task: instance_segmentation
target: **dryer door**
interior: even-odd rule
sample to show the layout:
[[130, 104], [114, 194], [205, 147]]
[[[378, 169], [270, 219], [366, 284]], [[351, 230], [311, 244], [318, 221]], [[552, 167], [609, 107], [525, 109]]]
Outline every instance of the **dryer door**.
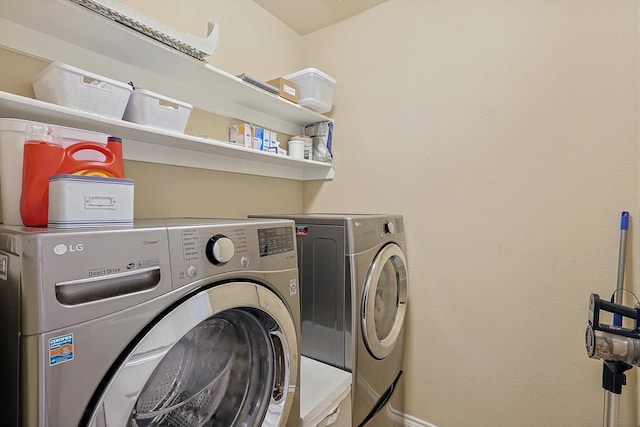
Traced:
[[186, 299], [168, 311], [146, 330], [114, 369], [114, 373], [99, 395], [88, 423], [90, 427], [217, 426], [280, 426], [285, 424], [293, 397], [297, 377], [299, 352], [294, 323], [287, 308], [277, 295], [263, 286], [248, 282], [232, 282], [208, 288]]
[[391, 353], [402, 331], [406, 310], [408, 280], [407, 275], [407, 264], [403, 252], [399, 246], [393, 243], [385, 246], [378, 252], [367, 274], [362, 297], [362, 323], [363, 337], [366, 345], [372, 356], [378, 359], [384, 359]]

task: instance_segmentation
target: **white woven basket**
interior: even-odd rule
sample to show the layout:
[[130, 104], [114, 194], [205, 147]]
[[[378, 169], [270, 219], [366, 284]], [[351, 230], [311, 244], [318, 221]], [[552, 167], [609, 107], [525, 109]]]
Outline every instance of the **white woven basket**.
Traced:
[[192, 105], [143, 89], [135, 89], [130, 98], [124, 114], [124, 120], [152, 127], [183, 133], [185, 129], [192, 109]]
[[132, 92], [132, 88], [127, 84], [76, 68], [66, 64], [54, 62], [49, 65], [36, 79], [33, 83], [36, 99], [75, 109], [117, 119], [122, 119], [127, 103]]

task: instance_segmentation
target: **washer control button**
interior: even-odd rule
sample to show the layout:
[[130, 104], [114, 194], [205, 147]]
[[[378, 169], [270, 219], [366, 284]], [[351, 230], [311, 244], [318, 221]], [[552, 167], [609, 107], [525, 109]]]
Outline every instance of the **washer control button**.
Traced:
[[240, 262], [241, 266], [246, 268], [247, 267], [249, 266], [249, 258], [245, 256], [242, 256]]
[[216, 265], [225, 263], [231, 260], [235, 253], [235, 247], [233, 242], [225, 236], [219, 234], [211, 237], [207, 243], [205, 251], [207, 257], [209, 261]]
[[395, 226], [393, 222], [389, 221], [384, 223], [384, 232], [387, 234], [394, 234], [395, 232]]
[[189, 265], [187, 268], [186, 273], [188, 277], [192, 278], [196, 277], [198, 273], [198, 269], [197, 267], [193, 265]]

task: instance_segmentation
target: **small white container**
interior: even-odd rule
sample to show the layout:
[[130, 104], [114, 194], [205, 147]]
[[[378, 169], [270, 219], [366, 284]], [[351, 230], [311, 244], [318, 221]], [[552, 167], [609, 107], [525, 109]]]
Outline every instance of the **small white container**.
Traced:
[[[6, 118], [0, 118], [0, 201], [2, 209], [2, 223], [6, 225], [23, 225], [20, 213], [20, 200], [22, 189], [23, 155], [27, 132], [27, 128], [30, 123], [38, 123], [25, 120]], [[108, 138], [107, 134], [54, 125], [42, 124], [48, 127], [51, 132], [57, 134], [60, 138], [59, 142], [64, 147], [83, 141], [98, 143], [105, 145]]]
[[152, 127], [183, 133], [186, 127], [193, 105], [180, 101], [143, 89], [135, 89], [130, 98], [125, 110], [123, 119], [132, 122]]
[[53, 176], [49, 180], [49, 195], [48, 226], [52, 228], [72, 228], [95, 227], [133, 226], [134, 196], [134, 183], [133, 179], [110, 178], [62, 174]]
[[305, 145], [303, 141], [299, 140], [290, 140], [288, 144], [288, 152], [289, 156], [295, 158], [300, 159], [304, 159], [304, 157]]
[[127, 103], [132, 92], [132, 88], [127, 84], [76, 68], [66, 64], [55, 62], [50, 65], [37, 76], [33, 83], [34, 92], [37, 99], [43, 101], [112, 118], [122, 119]]
[[313, 141], [311, 137], [302, 135], [298, 136], [295, 136], [290, 139], [288, 143], [291, 147], [291, 143], [296, 141], [304, 143], [303, 154], [303, 158], [308, 160], [312, 160], [312, 147]]
[[336, 84], [336, 80], [316, 68], [307, 68], [283, 77], [298, 85], [299, 89], [299, 98], [298, 103], [303, 106], [307, 107], [319, 113], [324, 113], [329, 112], [332, 108], [332, 102], [333, 94]]

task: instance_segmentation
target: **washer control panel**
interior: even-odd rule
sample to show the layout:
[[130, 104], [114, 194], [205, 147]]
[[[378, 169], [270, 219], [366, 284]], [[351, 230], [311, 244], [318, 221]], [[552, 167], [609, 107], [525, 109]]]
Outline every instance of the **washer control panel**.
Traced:
[[194, 281], [234, 271], [270, 271], [297, 268], [294, 226], [294, 221], [272, 220], [251, 224], [241, 223], [173, 228], [169, 230], [170, 249], [174, 286], [182, 286]]

